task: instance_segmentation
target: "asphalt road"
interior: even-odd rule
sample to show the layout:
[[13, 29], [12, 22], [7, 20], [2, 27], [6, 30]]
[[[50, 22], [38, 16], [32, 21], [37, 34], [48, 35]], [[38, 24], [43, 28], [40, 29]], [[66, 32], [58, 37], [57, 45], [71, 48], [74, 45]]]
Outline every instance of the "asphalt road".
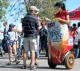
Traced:
[[[39, 59], [38, 60], [39, 65], [35, 71], [80, 71], [80, 58], [76, 59], [75, 60], [75, 64], [73, 68], [73, 69], [68, 70], [64, 67], [66, 66], [61, 65], [57, 65], [56, 69], [50, 69], [47, 62], [47, 57], [44, 56], [46, 55], [40, 55]], [[15, 63], [14, 63], [11, 65], [6, 65], [6, 64], [8, 61], [8, 54], [7, 54], [2, 57], [0, 57], [0, 71], [30, 71], [29, 68], [23, 70], [22, 68], [21, 70], [22, 64], [22, 63], [24, 61], [20, 60], [20, 64], [19, 65], [15, 65]], [[29, 61], [28, 59], [27, 64], [29, 67], [30, 60]], [[14, 60], [14, 57], [12, 57], [12, 60]]]

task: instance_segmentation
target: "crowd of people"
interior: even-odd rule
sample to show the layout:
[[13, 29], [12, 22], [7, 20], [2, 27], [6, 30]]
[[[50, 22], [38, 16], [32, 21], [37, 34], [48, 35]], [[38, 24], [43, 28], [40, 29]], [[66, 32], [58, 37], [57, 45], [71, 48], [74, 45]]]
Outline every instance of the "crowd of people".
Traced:
[[[38, 16], [39, 10], [36, 6], [30, 6], [30, 8], [29, 12], [25, 17], [21, 19], [21, 23], [19, 23], [17, 28], [15, 30], [15, 25], [13, 23], [9, 24], [9, 27], [7, 22], [6, 20], [3, 24], [5, 28], [4, 27], [4, 31], [2, 31], [0, 30], [1, 33], [3, 33], [4, 38], [2, 42], [2, 46], [5, 53], [8, 53], [9, 58], [9, 62], [6, 64], [11, 65], [12, 61], [11, 62], [11, 57], [12, 53], [14, 54], [15, 58], [14, 62], [17, 64], [19, 64], [20, 61], [19, 60], [20, 56], [21, 58], [21, 54], [22, 52], [23, 60], [23, 65], [22, 69], [26, 69], [26, 63], [27, 57], [30, 57], [31, 61], [30, 64], [30, 68], [32, 71], [35, 67], [35, 65], [38, 65], [37, 60], [37, 59], [39, 56], [40, 50], [43, 50], [44, 52], [44, 48], [46, 52], [46, 56], [48, 56], [48, 52], [47, 39], [48, 34], [46, 24], [46, 22], [44, 21], [41, 22], [41, 18], [39, 18]], [[58, 18], [57, 19], [60, 23], [64, 29], [68, 30], [68, 26], [70, 26], [69, 14], [66, 10], [65, 8], [65, 4], [61, 2], [57, 2], [55, 5], [56, 8], [59, 12], [54, 15], [54, 18]], [[77, 51], [75, 57], [76, 55], [76, 59], [79, 55], [80, 49], [80, 21], [78, 24], [78, 28], [76, 28], [76, 24], [73, 24], [73, 30], [72, 30], [74, 37], [74, 48], [77, 48]], [[77, 44], [76, 44], [75, 42], [78, 35], [78, 37]], [[43, 19], [50, 20], [47, 18], [42, 18]], [[22, 44], [22, 40], [23, 38], [23, 42]], [[78, 45], [79, 46], [75, 46], [77, 45]]]
[[75, 22], [73, 25], [72, 32], [73, 33], [73, 37], [74, 41], [73, 40], [74, 44], [74, 49], [76, 49], [75, 54], [75, 58], [76, 58], [80, 57], [80, 22], [78, 22], [77, 26]]
[[17, 26], [17, 28], [15, 28], [16, 25], [15, 25], [12, 23], [8, 25], [7, 21], [4, 21], [3, 26], [5, 27], [3, 32], [1, 29], [0, 32], [3, 33], [4, 39], [2, 41], [2, 48], [3, 46], [4, 53], [8, 53], [9, 58], [9, 62], [6, 64], [11, 65], [12, 61], [11, 60], [12, 53], [14, 54], [15, 58], [14, 62], [17, 64], [19, 64], [20, 61], [19, 60], [22, 55], [23, 57], [23, 69], [27, 68], [26, 67], [26, 63], [27, 57], [31, 59], [30, 68], [30, 69], [34, 69], [35, 68], [34, 65], [38, 65], [37, 60], [37, 59], [39, 56], [39, 54], [41, 50], [44, 51], [45, 49], [46, 53], [46, 57], [48, 53], [47, 42], [47, 31], [46, 22], [41, 22], [41, 19], [37, 16], [39, 9], [37, 7], [33, 6], [30, 7], [30, 12], [23, 18], [21, 19], [21, 23], [17, 24]]

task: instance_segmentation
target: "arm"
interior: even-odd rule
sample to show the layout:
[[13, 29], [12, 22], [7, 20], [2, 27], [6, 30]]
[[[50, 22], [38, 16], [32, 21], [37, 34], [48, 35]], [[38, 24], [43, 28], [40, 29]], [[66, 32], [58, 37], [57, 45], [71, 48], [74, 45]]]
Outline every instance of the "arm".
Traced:
[[40, 30], [39, 26], [40, 28], [40, 23], [39, 21], [37, 30], [38, 34]]
[[19, 40], [18, 39], [18, 35], [16, 31], [15, 33], [15, 41]]
[[61, 21], [68, 24], [69, 25], [70, 24], [69, 15], [66, 15], [66, 20], [60, 19], [62, 18], [57, 18], [58, 21]]
[[3, 29], [5, 30], [4, 31], [0, 30], [1, 33], [6, 34], [8, 32], [9, 28], [7, 27]]
[[39, 29], [40, 23], [40, 21], [39, 23], [36, 19], [35, 22], [35, 27], [37, 31], [38, 34], [40, 29], [40, 27]]
[[17, 25], [17, 29], [15, 29], [15, 32], [20, 33], [22, 33], [22, 23], [20, 23]]
[[15, 29], [15, 32], [20, 33], [22, 33], [22, 30], [19, 30]]
[[16, 42], [18, 39], [18, 37], [16, 37], [15, 40]]
[[2, 33], [8, 33], [1, 30], [0, 31]]

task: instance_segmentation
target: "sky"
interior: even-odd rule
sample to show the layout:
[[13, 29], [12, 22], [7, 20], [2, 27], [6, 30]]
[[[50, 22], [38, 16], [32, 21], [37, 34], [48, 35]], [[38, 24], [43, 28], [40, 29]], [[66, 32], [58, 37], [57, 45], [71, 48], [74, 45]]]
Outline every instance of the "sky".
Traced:
[[[17, 24], [20, 23], [20, 19], [23, 17], [24, 17], [25, 14], [26, 14], [26, 9], [25, 9], [25, 6], [23, 4], [19, 5], [20, 3], [23, 2], [24, 0], [19, 0], [19, 1], [13, 9], [11, 13], [17, 16], [16, 13], [19, 8], [19, 6], [20, 6], [21, 9], [23, 9], [23, 12], [21, 12], [21, 14], [19, 15], [19, 17], [17, 21], [14, 21], [14, 19], [15, 17], [13, 16], [12, 17], [10, 16], [10, 12], [6, 14], [6, 18], [7, 18], [7, 20], [10, 25], [10, 23], [14, 23], [14, 24]], [[67, 0], [65, 3], [66, 4], [66, 8], [69, 12], [75, 9], [80, 6], [80, 0]], [[13, 5], [17, 0], [9, 0], [10, 1], [10, 5]], [[71, 21], [71, 26], [73, 23], [77, 23], [78, 21], [77, 20]], [[3, 30], [4, 29], [3, 24], [1, 24], [1, 27], [0, 30]], [[1, 35], [0, 35], [0, 38], [2, 38], [2, 34], [0, 33]], [[10, 9], [10, 7], [8, 7], [7, 12], [8, 12], [8, 10]], [[17, 8], [17, 10], [14, 11], [15, 8]], [[23, 13], [24, 13], [24, 16]], [[3, 22], [2, 22], [3, 23]]]
[[75, 9], [80, 6], [80, 0], [68, 0], [64, 3], [66, 4], [66, 8], [70, 11], [74, 10]]
[[[66, 4], [66, 8], [69, 12], [72, 11], [80, 6], [80, 0], [68, 0], [64, 3]], [[71, 19], [71, 26], [73, 23], [77, 23], [76, 24], [80, 21], [78, 20], [76, 20], [72, 21]]]

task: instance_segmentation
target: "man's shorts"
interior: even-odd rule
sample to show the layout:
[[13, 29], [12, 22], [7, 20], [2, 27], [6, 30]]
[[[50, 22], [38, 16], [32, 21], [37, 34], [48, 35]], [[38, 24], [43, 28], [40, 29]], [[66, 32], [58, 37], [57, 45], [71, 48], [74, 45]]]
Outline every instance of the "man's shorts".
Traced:
[[29, 38], [24, 38], [23, 43], [24, 49], [26, 52], [31, 51], [35, 51], [36, 53], [37, 49], [37, 39]]

